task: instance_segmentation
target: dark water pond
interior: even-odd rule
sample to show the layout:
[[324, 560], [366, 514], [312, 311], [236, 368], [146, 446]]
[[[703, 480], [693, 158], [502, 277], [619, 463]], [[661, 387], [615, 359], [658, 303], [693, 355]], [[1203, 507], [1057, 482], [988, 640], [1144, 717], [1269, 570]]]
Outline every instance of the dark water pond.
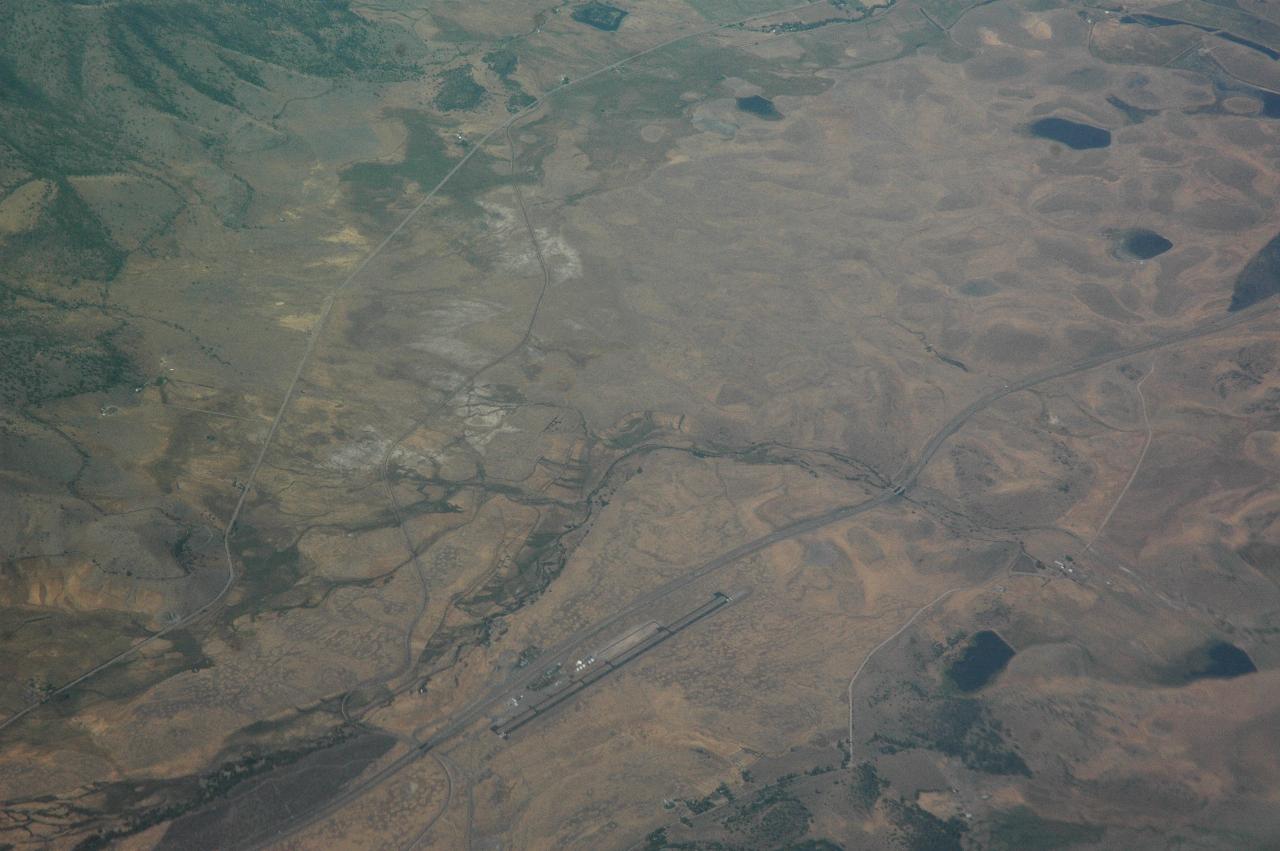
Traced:
[[[1179, 20], [1147, 14], [1123, 15], [1118, 21], [1123, 24], [1142, 24], [1154, 28], [1169, 26], [1173, 26], [1184, 25], [1184, 22]], [[1212, 28], [1202, 27], [1207, 31], [1212, 31]]]
[[1280, 94], [1271, 91], [1240, 83], [1233, 79], [1222, 76], [1214, 81], [1215, 89], [1218, 96], [1214, 104], [1199, 107], [1185, 109], [1186, 114], [1204, 114], [1237, 117], [1244, 113], [1237, 109], [1228, 109], [1224, 102], [1230, 97], [1241, 96], [1258, 101], [1262, 108], [1251, 117], [1270, 119], [1280, 119]]
[[961, 692], [973, 692], [985, 686], [1004, 669], [1015, 654], [1015, 650], [994, 631], [984, 630], [974, 634], [959, 658], [948, 667], [947, 676]]
[[1104, 148], [1111, 144], [1111, 134], [1108, 130], [1084, 123], [1058, 117], [1048, 117], [1037, 120], [1030, 125], [1029, 130], [1033, 136], [1058, 142], [1076, 150]]
[[1228, 94], [1242, 94], [1257, 99], [1262, 105], [1260, 117], [1271, 119], [1280, 118], [1280, 94], [1263, 89], [1241, 85], [1232, 85], [1230, 86], [1219, 86], [1219, 89]]
[[775, 121], [783, 118], [783, 114], [776, 108], [771, 100], [758, 95], [737, 98], [736, 102], [739, 109], [763, 119]]
[[1228, 642], [1216, 642], [1201, 650], [1193, 653], [1180, 677], [1183, 682], [1189, 682], [1205, 679], [1229, 679], [1257, 672], [1255, 664], [1245, 651]]
[[1266, 244], [1246, 265], [1237, 277], [1229, 310], [1233, 312], [1244, 309], [1280, 292], [1280, 234]]
[[1256, 89], [1254, 95], [1259, 98], [1263, 105], [1261, 116], [1270, 119], [1275, 119], [1280, 118], [1280, 95], [1269, 91]]
[[1124, 114], [1131, 123], [1137, 124], [1159, 114], [1159, 110], [1141, 108], [1126, 102], [1113, 94], [1106, 97], [1107, 102], [1120, 112]]
[[1259, 43], [1225, 31], [1221, 31], [1216, 34], [1226, 40], [1235, 43], [1262, 54], [1274, 61], [1280, 58], [1280, 52]]
[[1140, 228], [1136, 228], [1123, 231], [1117, 234], [1117, 251], [1125, 256], [1140, 260], [1148, 260], [1166, 253], [1173, 247], [1173, 243], [1161, 234], [1151, 230]]

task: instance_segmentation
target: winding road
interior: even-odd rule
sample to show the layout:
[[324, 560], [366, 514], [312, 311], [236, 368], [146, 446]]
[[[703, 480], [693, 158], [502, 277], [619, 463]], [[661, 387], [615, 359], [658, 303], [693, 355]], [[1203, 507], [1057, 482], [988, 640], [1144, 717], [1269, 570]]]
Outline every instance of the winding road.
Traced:
[[222, 536], [227, 572], [224, 583], [216, 594], [190, 613], [86, 671], [0, 722], [0, 732], [45, 704], [102, 672], [130, 658], [149, 645], [192, 623], [215, 608], [229, 593], [236, 580], [235, 560], [231, 550], [231, 540], [245, 504], [306, 369], [310, 363], [319, 339], [326, 328], [336, 302], [365, 270], [443, 189], [480, 149], [500, 133], [505, 133], [518, 122], [532, 115], [554, 96], [673, 45], [747, 23], [820, 5], [828, 0], [810, 1], [709, 26], [671, 38], [552, 88], [479, 139], [361, 262], [324, 298], [317, 318], [309, 331], [306, 343], [263, 442], [246, 478], [241, 483], [240, 492]]
[[[1142, 354], [1187, 343], [1272, 314], [1275, 306], [1261, 305], [1212, 319], [1182, 331], [1050, 369], [998, 386], [979, 396], [943, 423], [923, 446], [918, 455], [893, 478], [889, 486], [860, 502], [843, 505], [780, 527], [730, 549], [647, 592], [602, 619], [564, 638], [539, 657], [538, 665], [498, 680], [484, 693], [450, 716], [419, 729], [410, 750], [378, 771], [308, 813], [279, 823], [256, 839], [259, 844], [274, 843], [320, 821], [391, 778], [418, 759], [465, 733], [511, 692], [523, 689], [549, 665], [567, 662], [573, 649], [723, 568], [775, 545], [893, 503], [916, 486], [921, 475], [946, 442], [980, 413], [1013, 394]], [[482, 137], [324, 300], [290, 380], [221, 535], [227, 573], [219, 592], [188, 615], [90, 669], [0, 723], [1, 731], [51, 700], [132, 656], [142, 649], [214, 610], [234, 587], [237, 573], [231, 542], [251, 492], [335, 306], [362, 273], [488, 142], [533, 114], [555, 95], [675, 44], [729, 28], [827, 3], [815, 0], [698, 29], [664, 41], [556, 87]], [[859, 672], [879, 649], [901, 633], [922, 613], [958, 589], [951, 589], [916, 612], [909, 621], [866, 657]], [[416, 568], [417, 554], [412, 541], [405, 540]], [[526, 211], [524, 222], [538, 248]], [[521, 346], [528, 343], [532, 320]], [[417, 837], [425, 836], [430, 824]]]
[[[864, 501], [842, 506], [786, 525], [722, 553], [642, 595], [606, 617], [566, 637], [540, 655], [538, 665], [498, 681], [487, 692], [435, 726], [435, 730], [416, 747], [359, 784], [353, 786], [314, 811], [279, 826], [276, 831], [260, 840], [259, 848], [293, 834], [332, 814], [392, 777], [419, 758], [459, 736], [487, 714], [492, 707], [513, 692], [525, 689], [543, 670], [557, 663], [565, 664], [574, 649], [624, 620], [645, 610], [669, 596], [739, 560], [796, 537], [873, 510], [899, 499], [915, 486], [924, 469], [945, 443], [976, 415], [1009, 396], [1049, 382], [1080, 374], [1136, 355], [1196, 340], [1272, 314], [1278, 308], [1267, 304], [1209, 320], [1187, 330], [1044, 371], [1002, 385], [979, 397], [945, 422], [928, 441], [915, 461], [905, 467], [889, 487]], [[938, 602], [941, 598], [924, 607], [921, 612]]]

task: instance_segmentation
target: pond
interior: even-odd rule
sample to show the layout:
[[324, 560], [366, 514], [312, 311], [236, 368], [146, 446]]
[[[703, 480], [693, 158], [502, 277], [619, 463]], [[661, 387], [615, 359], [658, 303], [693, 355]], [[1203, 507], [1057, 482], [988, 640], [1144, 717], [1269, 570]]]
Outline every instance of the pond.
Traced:
[[1207, 647], [1200, 656], [1186, 675], [1188, 681], [1203, 679], [1224, 679], [1233, 678], [1257, 672], [1255, 664], [1246, 652], [1235, 645], [1225, 642], [1216, 642]]
[[770, 100], [759, 95], [754, 95], [746, 97], [741, 97], [736, 100], [738, 109], [766, 120], [775, 121], [782, 119], [783, 115]]
[[1162, 235], [1152, 230], [1141, 228], [1134, 228], [1115, 233], [1116, 247], [1116, 252], [1123, 257], [1139, 260], [1147, 260], [1162, 255], [1173, 248], [1173, 242]]
[[994, 631], [984, 630], [974, 634], [959, 658], [948, 667], [946, 675], [961, 692], [973, 692], [985, 686], [1003, 670], [1017, 652]]
[[1236, 280], [1229, 310], [1233, 312], [1247, 308], [1277, 293], [1280, 289], [1280, 234], [1264, 246], [1243, 268]]
[[1048, 117], [1034, 121], [1028, 129], [1033, 136], [1061, 143], [1074, 150], [1083, 150], [1109, 147], [1111, 143], [1111, 134], [1108, 130], [1084, 123], [1058, 117]]

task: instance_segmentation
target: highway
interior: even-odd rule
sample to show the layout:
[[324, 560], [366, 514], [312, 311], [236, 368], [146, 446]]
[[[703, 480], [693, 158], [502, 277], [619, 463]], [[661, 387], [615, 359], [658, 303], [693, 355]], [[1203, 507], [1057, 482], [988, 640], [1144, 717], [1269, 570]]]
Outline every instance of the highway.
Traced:
[[1139, 400], [1145, 434], [1143, 445], [1127, 481], [1117, 495], [1110, 508], [1098, 526], [1085, 548], [1086, 553], [1090, 551], [1106, 529], [1112, 517], [1136, 479], [1151, 445], [1153, 438], [1153, 429], [1149, 416], [1145, 397], [1141, 388], [1154, 371], [1155, 365], [1154, 360], [1146, 374], [1137, 382], [1135, 389]]
[[321, 334], [327, 327], [334, 305], [364, 271], [442, 190], [479, 150], [500, 133], [506, 133], [518, 122], [532, 115], [554, 96], [672, 45], [754, 21], [823, 4], [829, 0], [812, 0], [805, 2], [698, 29], [666, 40], [581, 76], [555, 86], [480, 138], [387, 235], [323, 300], [318, 316], [308, 333], [306, 343], [268, 431], [243, 484], [222, 536], [227, 572], [224, 583], [216, 594], [184, 617], [150, 635], [123, 651], [101, 662], [0, 722], [0, 731], [17, 722], [38, 708], [100, 673], [133, 656], [140, 650], [171, 633], [187, 626], [214, 609], [227, 595], [234, 585], [236, 577], [235, 562], [230, 543], [245, 504], [306, 369], [310, 362]]
[[[655, 631], [635, 646], [611, 658], [601, 656], [585, 674], [580, 675], [575, 671], [570, 674], [568, 685], [540, 700], [530, 695], [527, 708], [515, 716], [507, 718], [492, 728], [500, 737], [507, 738], [509, 734], [537, 718], [615, 672], [625, 665], [726, 606], [740, 599], [742, 595], [732, 598], [717, 591], [711, 600], [669, 624], [656, 627]], [[540, 665], [538, 671], [561, 670]]]
[[[462, 735], [490, 712], [494, 704], [529, 684], [553, 663], [566, 663], [575, 649], [693, 584], [729, 566], [778, 544], [891, 504], [914, 488], [926, 467], [948, 441], [974, 417], [1009, 396], [1046, 383], [1080, 374], [1133, 356], [1190, 342], [1272, 314], [1277, 307], [1263, 304], [1136, 345], [1050, 369], [995, 387], [972, 401], [937, 428], [916, 457], [893, 478], [890, 485], [869, 498], [789, 523], [723, 552], [643, 594], [598, 621], [563, 638], [539, 657], [538, 664], [494, 682], [487, 691], [454, 713], [415, 732], [416, 745], [374, 775], [354, 785], [311, 812], [283, 822], [257, 840], [261, 845], [276, 842], [320, 821], [391, 778], [418, 759]], [[222, 540], [227, 572], [223, 586], [213, 597], [179, 620], [95, 666], [0, 722], [0, 731], [17, 722], [38, 707], [134, 655], [138, 651], [216, 609], [235, 585], [236, 571], [231, 542], [249, 496], [336, 303], [377, 256], [413, 221], [480, 149], [499, 133], [507, 133], [517, 122], [529, 116], [558, 93], [672, 45], [746, 23], [823, 4], [828, 0], [816, 0], [703, 28], [670, 39], [556, 87], [482, 137], [353, 271], [325, 297], [320, 311], [224, 529]], [[416, 548], [406, 541], [420, 577]], [[425, 602], [414, 623], [423, 615]]]
[[[324, 807], [281, 826], [280, 832], [263, 839], [264, 845], [282, 839], [328, 816], [387, 780], [420, 757], [454, 739], [486, 715], [493, 706], [510, 694], [524, 689], [549, 666], [568, 662], [571, 652], [627, 618], [635, 616], [673, 594], [735, 562], [779, 543], [870, 511], [893, 502], [913, 488], [925, 468], [946, 442], [976, 415], [1009, 396], [1049, 382], [1077, 375], [1136, 355], [1196, 340], [1275, 313], [1276, 305], [1259, 305], [1244, 311], [1209, 320], [1190, 329], [1044, 371], [1010, 382], [983, 394], [947, 420], [926, 443], [919, 456], [900, 473], [887, 488], [862, 502], [846, 505], [785, 525], [726, 551], [638, 597], [606, 617], [564, 638], [540, 656], [536, 667], [513, 674], [493, 685], [486, 693], [446, 719], [419, 745], [374, 775], [327, 803]], [[415, 732], [416, 739], [429, 724]]]

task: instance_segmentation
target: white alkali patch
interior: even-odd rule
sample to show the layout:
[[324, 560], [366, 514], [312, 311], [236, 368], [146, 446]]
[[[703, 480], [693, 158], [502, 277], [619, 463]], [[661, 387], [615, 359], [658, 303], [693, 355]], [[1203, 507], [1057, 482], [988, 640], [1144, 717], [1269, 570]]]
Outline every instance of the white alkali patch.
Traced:
[[[530, 276], [540, 275], [541, 271], [536, 253], [523, 222], [517, 210], [490, 202], [480, 202], [486, 213], [489, 232], [499, 247], [499, 266], [503, 269]], [[565, 238], [544, 228], [535, 228], [534, 233], [554, 283], [559, 283], [582, 276], [582, 265], [579, 253]]]

